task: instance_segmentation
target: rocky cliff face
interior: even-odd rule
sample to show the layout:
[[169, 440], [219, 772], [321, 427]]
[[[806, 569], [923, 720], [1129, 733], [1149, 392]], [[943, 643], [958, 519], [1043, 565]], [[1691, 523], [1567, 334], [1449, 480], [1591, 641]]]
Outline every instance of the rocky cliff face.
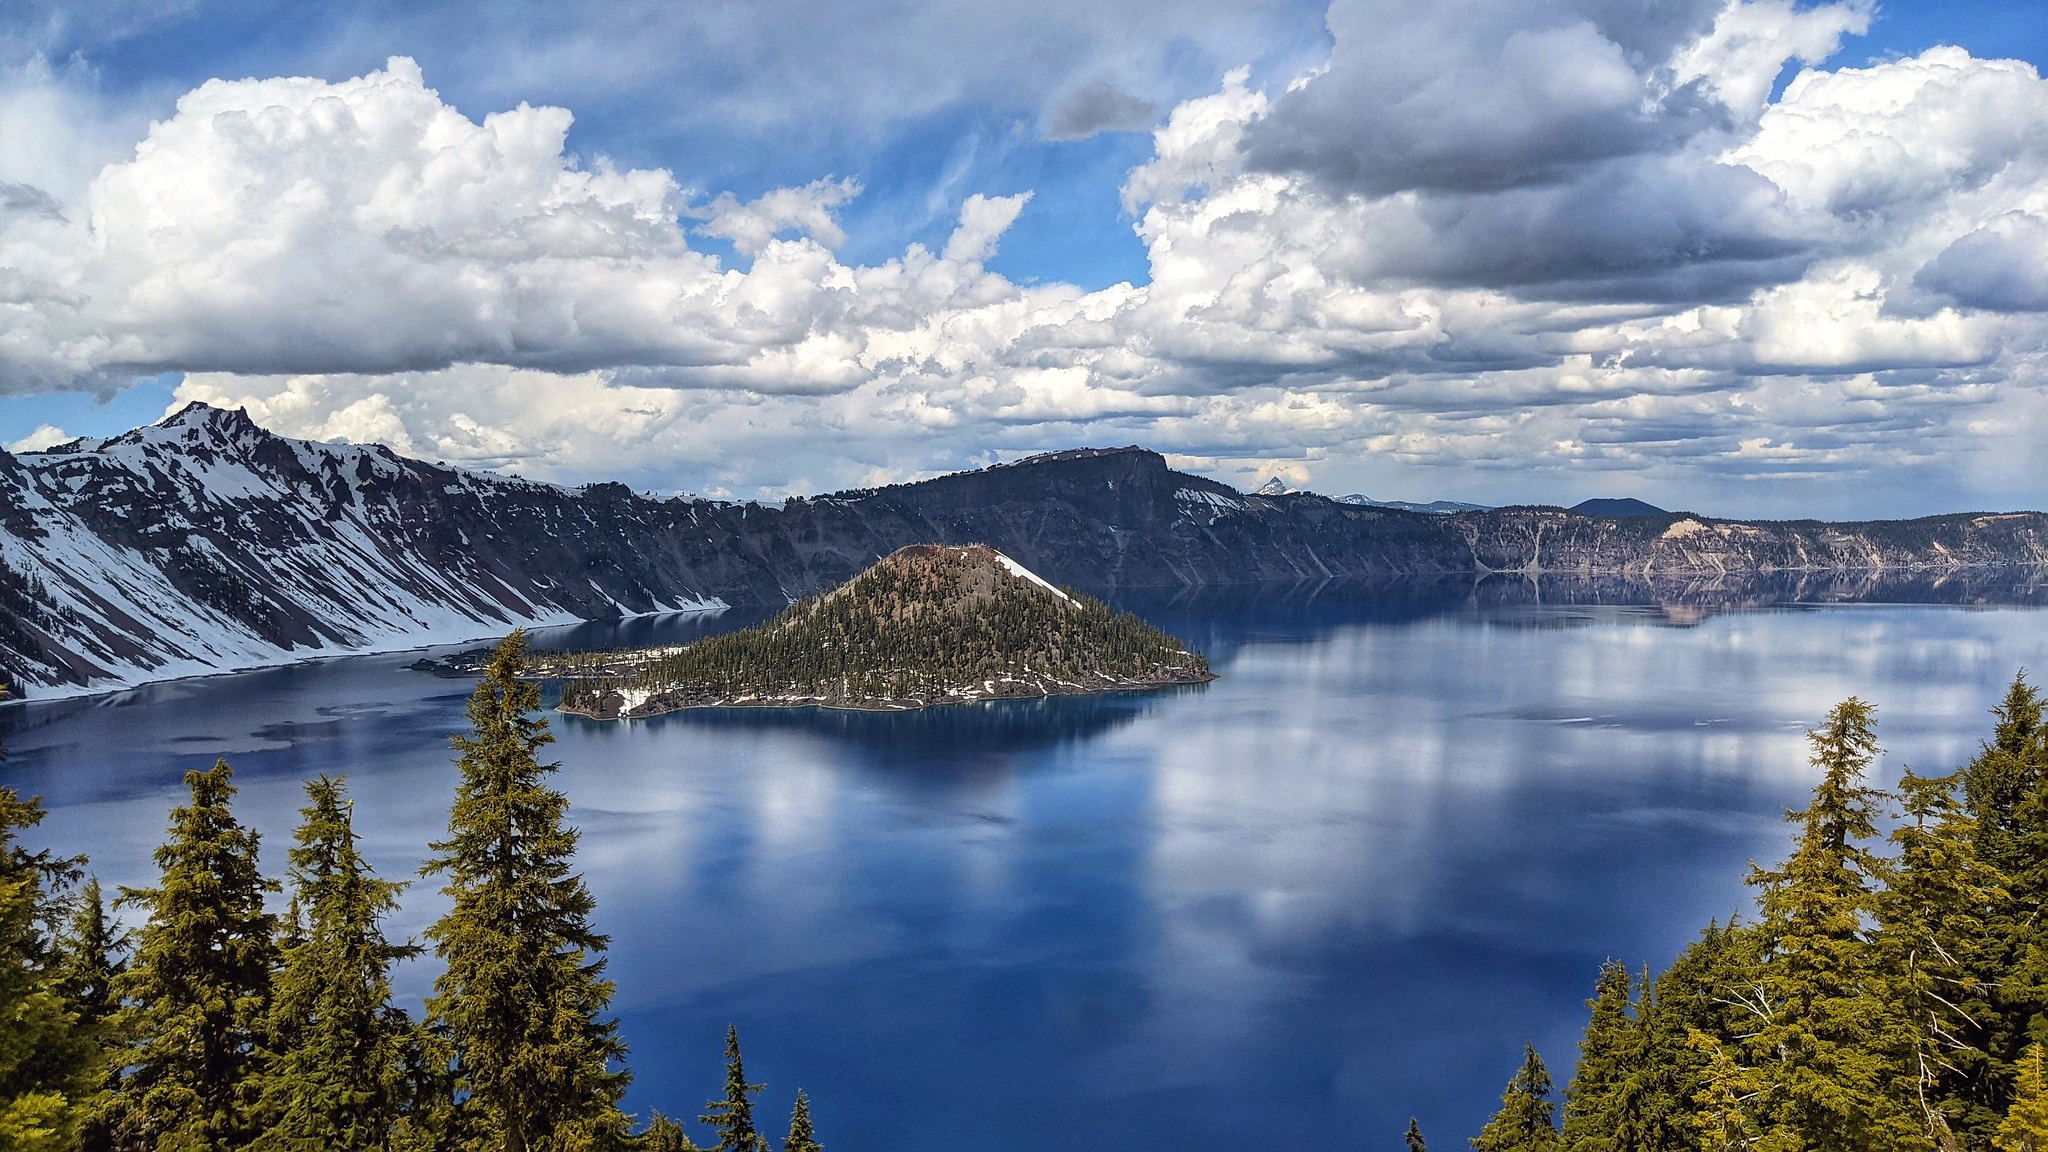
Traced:
[[1349, 578], [1437, 580], [1500, 572], [1695, 580], [1758, 572], [1956, 572], [1993, 566], [2048, 564], [2048, 519], [2037, 513], [1950, 516], [1869, 524], [1735, 523], [1679, 514], [1611, 520], [1534, 507], [1438, 515], [1346, 504], [1306, 493], [1259, 497], [1168, 468], [1160, 455], [1135, 448], [1064, 452], [928, 481], [768, 506], [640, 496], [617, 484], [571, 489], [429, 465], [380, 448], [306, 443], [270, 435], [241, 415], [195, 405], [147, 429], [43, 452], [0, 456], [0, 677], [33, 697], [342, 652], [391, 649], [495, 635], [511, 627], [724, 604], [779, 604], [837, 585], [904, 544], [986, 542], [1051, 579], [1095, 591]]

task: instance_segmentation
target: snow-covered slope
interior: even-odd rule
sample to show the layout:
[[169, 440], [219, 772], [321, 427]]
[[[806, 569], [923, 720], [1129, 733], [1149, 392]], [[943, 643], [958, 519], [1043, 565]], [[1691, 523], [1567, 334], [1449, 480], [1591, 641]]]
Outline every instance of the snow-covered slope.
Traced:
[[242, 415], [194, 405], [153, 426], [104, 441], [79, 441], [47, 451], [0, 458], [0, 582], [19, 598], [13, 620], [0, 620], [0, 664], [29, 696], [45, 698], [175, 676], [249, 668], [325, 653], [388, 650], [502, 634], [512, 626], [567, 623], [595, 614], [715, 608], [717, 598], [594, 573], [577, 587], [530, 575], [501, 554], [514, 544], [498, 514], [574, 505], [573, 494], [549, 486], [423, 465], [382, 449], [291, 441], [266, 433]]
[[1953, 574], [2005, 565], [2048, 566], [2048, 518], [2038, 513], [1962, 514], [1885, 524], [1743, 523], [1682, 514], [1613, 519], [1518, 507], [1440, 517], [1346, 503], [1304, 492], [1265, 498], [1171, 469], [1160, 455], [1137, 448], [1068, 450], [972, 472], [773, 505], [643, 497], [616, 483], [571, 489], [411, 461], [383, 448], [297, 442], [262, 431], [244, 415], [193, 405], [149, 429], [18, 456], [0, 452], [0, 680], [30, 699], [337, 654], [497, 636], [511, 627], [735, 604], [777, 607], [836, 586], [913, 542], [985, 543], [1016, 564], [1003, 578], [1073, 585], [1088, 590], [1363, 578], [1390, 582], [1470, 578], [1488, 573], [1611, 575], [1638, 582], [1707, 579], [1722, 587], [1740, 573], [1914, 573], [1974, 592]]

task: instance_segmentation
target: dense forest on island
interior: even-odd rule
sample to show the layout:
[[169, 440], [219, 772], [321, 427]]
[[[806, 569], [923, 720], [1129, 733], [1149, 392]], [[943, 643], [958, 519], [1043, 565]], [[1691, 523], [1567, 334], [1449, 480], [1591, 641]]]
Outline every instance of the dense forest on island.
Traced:
[[[1598, 974], [1575, 1068], [1559, 1099], [1542, 1056], [1527, 1046], [1494, 1117], [1470, 1145], [1481, 1152], [2048, 1152], [2048, 739], [2042, 695], [2021, 675], [1996, 709], [1994, 730], [1974, 758], [1947, 776], [1904, 773], [1894, 790], [1879, 790], [1867, 778], [1879, 754], [1874, 707], [1854, 697], [1838, 705], [1808, 737], [1818, 781], [1807, 808], [1787, 814], [1794, 830], [1790, 854], [1776, 868], [1752, 867], [1754, 906], [1746, 915], [1708, 926], [1668, 969], [1653, 976], [1610, 959]], [[1409, 1148], [1424, 1147], [1419, 1127], [1410, 1125]]]
[[[32, 849], [23, 838], [43, 819], [40, 804], [0, 785], [0, 1152], [684, 1152], [698, 1148], [685, 1125], [656, 1110], [641, 1124], [622, 1111], [627, 1051], [608, 1012], [613, 986], [604, 976], [607, 938], [593, 929], [594, 900], [573, 866], [578, 837], [539, 751], [552, 740], [535, 685], [524, 679], [527, 643], [517, 632], [498, 648], [468, 704], [470, 730], [453, 738], [461, 774], [445, 840], [434, 843], [422, 875], [439, 878], [453, 905], [418, 942], [390, 940], [382, 928], [406, 883], [377, 876], [361, 853], [344, 780], [322, 776], [309, 781], [283, 884], [259, 870], [259, 833], [237, 821], [230, 765], [186, 773], [191, 800], [172, 811], [154, 888], [122, 890], [115, 900], [142, 915], [132, 934], [121, 927], [85, 860]], [[772, 1145], [741, 1060], [737, 1030], [727, 1030], [725, 1085], [698, 1117], [722, 1152], [769, 1152]], [[392, 1002], [391, 967], [430, 954], [441, 970], [419, 1020]], [[797, 1092], [782, 1152], [820, 1152], [806, 1095]]]
[[564, 693], [564, 710], [608, 717], [704, 704], [819, 703], [850, 707], [912, 707], [970, 699], [1067, 694], [1198, 682], [1212, 679], [1207, 660], [1132, 614], [1114, 612], [1099, 601], [1047, 585], [986, 546], [919, 545], [900, 549], [839, 588], [797, 603], [760, 625], [672, 649], [561, 655], [544, 662], [541, 672], [572, 678]]

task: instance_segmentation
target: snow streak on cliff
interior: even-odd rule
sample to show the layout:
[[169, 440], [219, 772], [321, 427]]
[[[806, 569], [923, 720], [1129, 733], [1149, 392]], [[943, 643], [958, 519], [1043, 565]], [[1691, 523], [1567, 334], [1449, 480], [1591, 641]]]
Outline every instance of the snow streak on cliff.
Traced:
[[1530, 506], [1433, 514], [1343, 502], [1304, 492], [1256, 495], [1170, 469], [1161, 455], [1138, 448], [1074, 449], [915, 483], [767, 505], [641, 496], [616, 483], [571, 489], [411, 461], [383, 448], [290, 441], [261, 430], [243, 414], [194, 405], [147, 429], [15, 456], [0, 451], [0, 679], [33, 698], [75, 693], [182, 675], [492, 636], [512, 627], [741, 604], [778, 607], [838, 585], [908, 543], [985, 543], [1051, 581], [1101, 595], [1131, 589], [1368, 580], [1402, 596], [1431, 581], [1463, 595], [1513, 585], [1512, 596], [1572, 596], [1560, 579], [1606, 582], [1584, 595], [1651, 603], [1774, 602], [1799, 598], [1974, 597], [2000, 566], [2032, 566], [2034, 589], [2048, 560], [2048, 518], [2038, 513], [1962, 514], [1866, 524], [1748, 523], [1683, 512], [1615, 518]]
[[591, 614], [718, 607], [716, 598], [605, 580], [604, 573], [556, 572], [540, 577], [518, 561], [533, 512], [542, 511], [548, 532], [573, 534], [591, 527], [556, 514], [576, 506], [566, 492], [523, 481], [427, 466], [376, 447], [314, 444], [271, 436], [242, 415], [194, 405], [158, 424], [103, 441], [88, 440], [0, 460], [0, 605], [14, 611], [0, 623], [0, 665], [36, 697], [182, 675], [261, 666], [322, 653], [378, 651], [499, 635], [514, 626], [567, 623]]

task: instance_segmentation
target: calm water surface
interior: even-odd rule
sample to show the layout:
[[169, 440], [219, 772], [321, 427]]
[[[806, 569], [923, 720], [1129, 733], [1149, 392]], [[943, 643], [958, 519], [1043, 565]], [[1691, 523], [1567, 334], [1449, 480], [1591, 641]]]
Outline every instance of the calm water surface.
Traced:
[[[719, 1085], [723, 1027], [736, 1022], [775, 1129], [798, 1085], [811, 1092], [824, 1141], [839, 1152], [1240, 1149], [1256, 1124], [1263, 1149], [1394, 1149], [1410, 1114], [1445, 1148], [1476, 1132], [1529, 1039], [1564, 1078], [1594, 973], [1605, 957], [1663, 965], [1704, 922], [1743, 905], [1745, 861], [1778, 856], [1788, 839], [1780, 814], [1810, 786], [1801, 732], [1847, 694], [1877, 703], [1890, 782], [1900, 764], [1944, 770], [1971, 754], [2004, 684], [2021, 665], [2048, 666], [2048, 611], [1859, 605], [1707, 616], [1647, 608], [1402, 606], [1331, 595], [1152, 607], [1152, 618], [1207, 648], [1222, 679], [1173, 694], [1001, 704], [901, 715], [703, 711], [617, 726], [556, 718], [562, 784], [572, 799], [636, 1075], [631, 1105], [691, 1116]], [[443, 827], [454, 774], [446, 746], [469, 686], [405, 670], [409, 657], [342, 660], [0, 712], [5, 782], [48, 799], [44, 841], [90, 855], [103, 882], [145, 882], [183, 771], [226, 755], [238, 768], [243, 815], [264, 830], [266, 868], [279, 873], [306, 776], [346, 772], [370, 853], [387, 876], [409, 875]], [[431, 885], [411, 891], [397, 931], [416, 934], [443, 906]], [[633, 640], [678, 638], [737, 619], [624, 625]], [[423, 995], [432, 970], [416, 963], [400, 974], [406, 997]], [[549, 643], [603, 642], [589, 627]]]

